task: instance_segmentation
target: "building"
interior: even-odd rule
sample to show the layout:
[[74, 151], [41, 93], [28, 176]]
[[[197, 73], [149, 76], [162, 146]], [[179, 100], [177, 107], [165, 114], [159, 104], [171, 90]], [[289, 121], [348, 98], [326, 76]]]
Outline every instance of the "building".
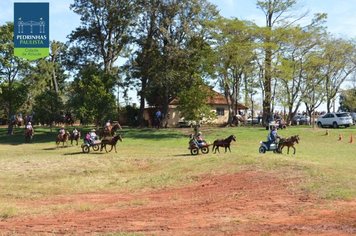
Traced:
[[[211, 106], [211, 110], [216, 113], [217, 117], [215, 120], [211, 121], [212, 124], [217, 125], [222, 125], [228, 123], [229, 113], [229, 109], [228, 104], [225, 97], [221, 94], [213, 90], [212, 91], [212, 96], [208, 98], [206, 103]], [[184, 121], [184, 117], [181, 117], [180, 112], [177, 110], [178, 102], [175, 98], [169, 105], [168, 113], [169, 113], [167, 120], [163, 122], [163, 126], [172, 127], [179, 127], [180, 125], [185, 126], [190, 126], [190, 121]], [[144, 114], [144, 118], [149, 127], [152, 127], [154, 114], [157, 109], [152, 107], [150, 108], [146, 108]], [[245, 114], [248, 107], [247, 107], [242, 104], [238, 103], [237, 104], [236, 110], [243, 110]]]

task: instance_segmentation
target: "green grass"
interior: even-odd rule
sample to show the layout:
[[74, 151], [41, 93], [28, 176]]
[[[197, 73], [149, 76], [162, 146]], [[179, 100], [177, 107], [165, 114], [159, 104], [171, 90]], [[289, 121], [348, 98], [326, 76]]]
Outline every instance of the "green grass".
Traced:
[[[19, 201], [46, 198], [57, 195], [94, 192], [142, 191], [148, 189], [157, 189], [165, 187], [180, 186], [199, 180], [201, 175], [211, 174], [215, 175], [238, 172], [244, 170], [254, 170], [274, 172], [283, 178], [298, 178], [302, 180], [300, 186], [291, 186], [317, 195], [322, 198], [333, 199], [354, 199], [356, 195], [356, 143], [348, 143], [351, 133], [356, 137], [356, 127], [345, 129], [329, 129], [329, 135], [325, 136], [325, 129], [315, 129], [301, 126], [288, 128], [278, 132], [281, 136], [285, 137], [296, 134], [300, 134], [301, 142], [296, 145], [297, 153], [287, 155], [285, 149], [283, 154], [275, 154], [271, 152], [264, 154], [258, 154], [259, 142], [266, 139], [267, 131], [262, 128], [250, 128], [246, 127], [230, 128], [215, 128], [203, 127], [202, 131], [206, 140], [211, 143], [217, 138], [223, 138], [235, 133], [238, 142], [232, 144], [232, 152], [225, 153], [220, 147], [220, 154], [209, 153], [205, 155], [191, 156], [188, 147], [190, 129], [124, 129], [123, 133], [124, 141], [118, 144], [118, 154], [113, 151], [109, 153], [92, 151], [88, 154], [82, 153], [80, 146], [57, 147], [54, 141], [56, 136], [56, 130], [51, 131], [45, 128], [36, 128], [35, 137], [32, 144], [24, 144], [23, 130], [17, 130], [13, 136], [7, 136], [5, 127], [0, 129], [0, 220], [22, 214], [34, 214], [53, 210], [48, 205], [47, 209], [26, 209], [15, 204]], [[85, 211], [90, 210], [90, 205], [71, 206], [78, 211]], [[344, 141], [337, 141], [340, 133], [344, 136]], [[139, 201], [132, 204], [145, 204]]]

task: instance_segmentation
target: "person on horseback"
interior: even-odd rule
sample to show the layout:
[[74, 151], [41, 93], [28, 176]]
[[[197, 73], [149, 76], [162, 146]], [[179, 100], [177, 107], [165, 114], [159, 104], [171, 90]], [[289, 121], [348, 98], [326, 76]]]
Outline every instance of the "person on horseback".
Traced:
[[31, 122], [28, 122], [27, 126], [26, 124], [26, 129], [29, 130], [33, 130], [33, 126], [32, 126]]
[[104, 128], [106, 129], [104, 130], [110, 131], [111, 123], [109, 119], [106, 123]]
[[77, 128], [74, 128], [73, 132], [72, 130], [73, 136], [74, 137], [76, 137], [78, 135], [79, 131], [78, 132]]
[[65, 131], [64, 126], [61, 126], [61, 129], [59, 130], [59, 134], [62, 138], [65, 133]]

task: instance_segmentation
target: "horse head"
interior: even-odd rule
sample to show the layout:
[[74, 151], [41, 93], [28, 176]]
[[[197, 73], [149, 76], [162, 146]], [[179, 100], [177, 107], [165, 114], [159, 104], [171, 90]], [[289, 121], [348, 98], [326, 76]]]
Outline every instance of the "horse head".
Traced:
[[122, 136], [120, 134], [116, 134], [118, 135], [115, 135], [113, 139], [115, 140], [116, 143], [118, 140], [121, 142], [123, 141]]
[[230, 140], [232, 140], [236, 142], [236, 136], [235, 135], [231, 135], [227, 138]]
[[300, 139], [299, 136], [300, 135], [295, 135], [294, 134], [293, 139], [298, 145]]
[[112, 126], [111, 131], [113, 133], [114, 133], [119, 129], [121, 129], [121, 127], [119, 123], [116, 123]]

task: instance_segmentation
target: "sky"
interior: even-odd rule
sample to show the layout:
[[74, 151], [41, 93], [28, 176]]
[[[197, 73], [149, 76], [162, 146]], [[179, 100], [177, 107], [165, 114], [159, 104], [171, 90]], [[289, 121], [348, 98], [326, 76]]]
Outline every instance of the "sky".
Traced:
[[[296, 9], [299, 13], [309, 11], [309, 16], [311, 17], [316, 13], [328, 13], [328, 18], [327, 23], [328, 31], [335, 36], [349, 39], [356, 38], [356, 0], [298, 0], [296, 7]], [[67, 40], [67, 36], [80, 24], [79, 17], [69, 9], [70, 4], [75, 0], [0, 0], [0, 23], [1, 25], [8, 21], [13, 21], [13, 8], [14, 2], [50, 2], [50, 36], [51, 40], [55, 40], [63, 42]], [[236, 17], [239, 19], [252, 21], [259, 25], [264, 26], [264, 16], [262, 11], [256, 7], [256, 0], [210, 0], [210, 2], [216, 5], [220, 11], [220, 14], [227, 18]]]
[[[328, 17], [326, 25], [328, 30], [332, 35], [346, 39], [356, 39], [356, 0], [298, 0], [296, 7], [296, 15], [309, 11], [308, 18], [305, 18], [305, 22], [309, 23], [313, 15], [317, 13], [327, 13]], [[0, 25], [2, 25], [9, 21], [13, 21], [13, 10], [14, 2], [49, 2], [50, 6], [50, 40], [54, 40], [63, 42], [67, 42], [67, 36], [80, 24], [80, 20], [79, 16], [69, 9], [70, 4], [75, 0], [0, 0]], [[252, 21], [261, 26], [265, 26], [265, 18], [263, 13], [256, 5], [256, 0], [210, 0], [210, 2], [217, 6], [221, 15], [228, 18], [233, 17], [242, 20], [247, 20]], [[133, 102], [138, 101], [134, 97]]]

